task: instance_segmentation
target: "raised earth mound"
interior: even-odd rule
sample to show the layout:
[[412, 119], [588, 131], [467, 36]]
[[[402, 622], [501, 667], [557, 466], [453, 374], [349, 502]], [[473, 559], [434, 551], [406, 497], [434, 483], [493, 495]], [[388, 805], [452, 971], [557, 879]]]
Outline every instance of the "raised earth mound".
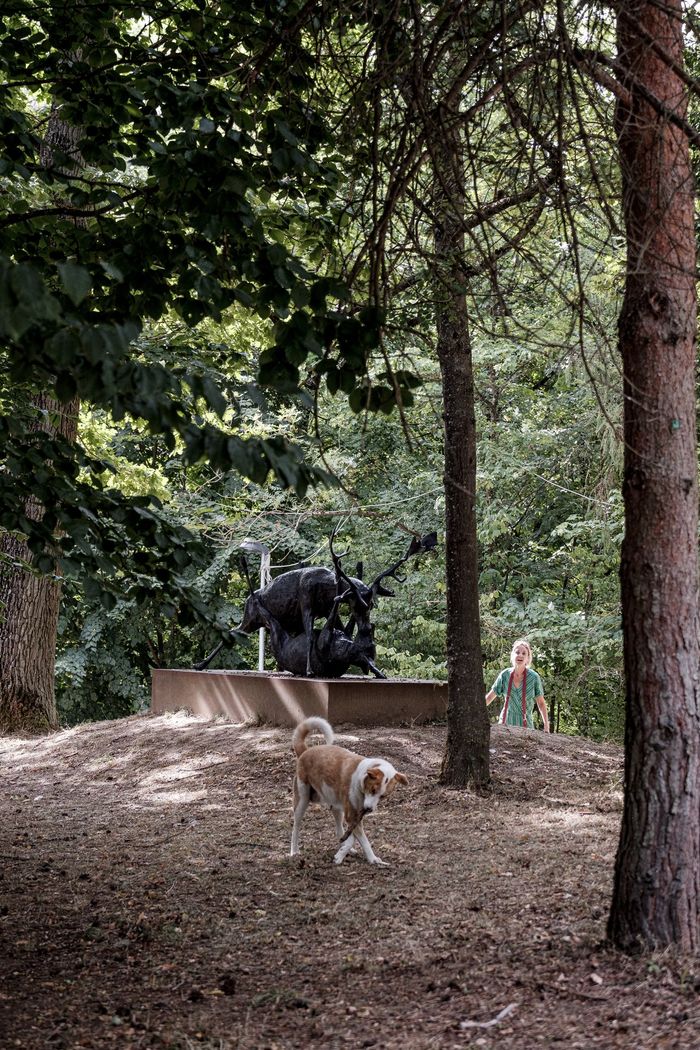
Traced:
[[410, 778], [366, 825], [374, 849], [391, 866], [374, 868], [354, 852], [340, 868], [333, 865], [333, 822], [327, 810], [310, 809], [302, 829], [303, 861], [288, 859], [293, 761], [289, 731], [176, 716], [144, 716], [74, 728], [42, 739], [0, 739], [0, 819], [2, 823], [2, 876], [0, 888], [0, 1046], [34, 1050], [156, 1047], [160, 1050], [372, 1047], [389, 1050], [465, 1047], [696, 1050], [700, 1047], [700, 962], [666, 953], [634, 960], [606, 949], [604, 939], [621, 808], [621, 750], [616, 746], [498, 726], [491, 735], [493, 790], [484, 796], [439, 787], [437, 777], [445, 741], [444, 726], [357, 730], [339, 727], [339, 742], [364, 754], [385, 756]]

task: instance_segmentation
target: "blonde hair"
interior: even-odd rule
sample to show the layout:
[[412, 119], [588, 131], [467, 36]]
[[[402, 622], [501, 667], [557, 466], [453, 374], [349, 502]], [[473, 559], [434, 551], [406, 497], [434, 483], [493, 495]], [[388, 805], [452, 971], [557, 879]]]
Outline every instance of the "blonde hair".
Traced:
[[513, 644], [510, 656], [512, 666], [515, 666], [515, 653], [517, 648], [521, 646], [526, 648], [528, 654], [526, 658], [526, 668], [531, 668], [533, 660], [531, 647], [529, 643], [526, 639], [518, 639]]

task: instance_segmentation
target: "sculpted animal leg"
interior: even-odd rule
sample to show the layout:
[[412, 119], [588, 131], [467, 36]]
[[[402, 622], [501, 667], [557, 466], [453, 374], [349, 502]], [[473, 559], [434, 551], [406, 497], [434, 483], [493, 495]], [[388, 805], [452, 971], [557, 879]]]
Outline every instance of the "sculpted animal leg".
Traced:
[[366, 667], [361, 667], [365, 674], [369, 669], [376, 678], [386, 680], [386, 675], [381, 672], [371, 660], [367, 658], [365, 658]]
[[223, 647], [224, 643], [222, 640], [205, 659], [197, 663], [193, 664], [193, 669], [198, 671], [200, 670], [204, 670], [215, 657]]
[[276, 619], [267, 614], [265, 616], [265, 625], [269, 632], [271, 648], [279, 669], [290, 670], [287, 666], [287, 654], [286, 650], [289, 637]]
[[314, 634], [313, 629], [314, 623], [314, 619], [313, 615], [307, 607], [302, 612], [302, 617], [304, 629], [304, 633], [306, 638], [306, 677], [313, 677], [314, 675], [311, 665], [311, 661], [312, 647], [314, 643]]

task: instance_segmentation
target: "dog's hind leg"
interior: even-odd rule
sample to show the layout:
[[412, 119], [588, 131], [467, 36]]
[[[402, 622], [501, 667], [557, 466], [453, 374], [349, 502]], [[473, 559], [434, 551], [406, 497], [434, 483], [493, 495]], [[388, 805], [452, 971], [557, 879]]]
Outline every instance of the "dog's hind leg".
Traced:
[[299, 844], [300, 826], [311, 799], [311, 790], [310, 785], [302, 782], [295, 776], [294, 785], [294, 811], [293, 826], [290, 850], [290, 856], [296, 856], [299, 852]]

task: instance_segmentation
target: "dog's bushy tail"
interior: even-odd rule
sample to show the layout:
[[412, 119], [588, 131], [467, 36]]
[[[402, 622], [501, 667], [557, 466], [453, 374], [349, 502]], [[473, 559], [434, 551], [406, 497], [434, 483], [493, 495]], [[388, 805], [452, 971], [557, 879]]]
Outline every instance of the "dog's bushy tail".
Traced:
[[323, 718], [314, 716], [306, 719], [299, 724], [294, 731], [292, 738], [292, 745], [297, 756], [300, 756], [307, 748], [306, 740], [309, 734], [315, 731], [319, 732], [324, 736], [326, 744], [332, 744], [334, 739], [334, 733], [330, 724]]

